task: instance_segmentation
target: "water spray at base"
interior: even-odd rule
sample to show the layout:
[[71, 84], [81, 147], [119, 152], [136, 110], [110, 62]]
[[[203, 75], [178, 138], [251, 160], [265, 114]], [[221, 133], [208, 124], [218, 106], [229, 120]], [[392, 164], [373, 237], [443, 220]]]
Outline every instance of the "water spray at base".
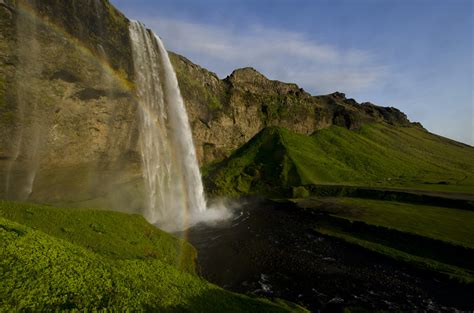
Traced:
[[181, 230], [201, 221], [220, 218], [227, 215], [224, 210], [211, 207], [208, 210], [200, 173], [185, 105], [181, 95], [176, 76], [167, 52], [159, 37], [138, 22], [132, 22], [130, 26], [135, 74], [136, 89], [138, 100], [140, 120], [140, 142], [142, 158], [142, 165], [146, 191], [146, 202], [143, 214], [150, 223], [154, 223], [169, 231]]

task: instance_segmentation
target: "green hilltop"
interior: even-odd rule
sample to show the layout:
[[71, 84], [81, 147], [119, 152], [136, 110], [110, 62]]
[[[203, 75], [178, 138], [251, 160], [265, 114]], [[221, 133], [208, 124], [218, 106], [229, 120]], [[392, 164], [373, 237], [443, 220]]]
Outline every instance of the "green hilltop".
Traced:
[[320, 130], [309, 136], [294, 133], [284, 128], [270, 127], [263, 130], [224, 161], [210, 165], [205, 170], [206, 183], [210, 191], [216, 194], [230, 194], [235, 195], [259, 193], [268, 194], [279, 194], [283, 191], [290, 192], [292, 187], [308, 185], [336, 185], [341, 184], [359, 186], [402, 188], [462, 193], [472, 193], [474, 182], [474, 166], [472, 159], [474, 148], [430, 133], [418, 126], [401, 127], [384, 124], [366, 124], [355, 130], [334, 126]]

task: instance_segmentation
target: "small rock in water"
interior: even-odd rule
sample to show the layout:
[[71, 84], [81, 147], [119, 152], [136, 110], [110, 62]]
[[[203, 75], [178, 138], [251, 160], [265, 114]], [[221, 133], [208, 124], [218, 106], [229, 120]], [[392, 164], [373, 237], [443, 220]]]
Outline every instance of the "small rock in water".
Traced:
[[271, 291], [272, 286], [271, 285], [267, 283], [269, 278], [269, 276], [265, 274], [261, 274], [260, 276], [260, 280], [258, 282], [260, 285], [261, 286], [261, 290], [259, 291], [263, 291], [265, 293], [272, 293], [272, 289]]
[[336, 298], [331, 299], [325, 306], [323, 310], [324, 313], [344, 313], [344, 299], [338, 297], [334, 297]]
[[262, 273], [260, 276], [261, 281], [265, 281], [264, 282], [268, 281], [269, 277], [268, 275]]
[[319, 297], [327, 297], [327, 295], [323, 293], [318, 291], [317, 289], [313, 288], [312, 287], [312, 291]]

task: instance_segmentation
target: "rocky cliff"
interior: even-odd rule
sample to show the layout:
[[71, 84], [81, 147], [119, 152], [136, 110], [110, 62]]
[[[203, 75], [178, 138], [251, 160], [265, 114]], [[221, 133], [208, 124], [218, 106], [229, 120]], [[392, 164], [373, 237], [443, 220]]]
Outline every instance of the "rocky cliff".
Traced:
[[[51, 202], [72, 201], [84, 203], [91, 199], [101, 199], [97, 205], [130, 207], [130, 201], [141, 188], [136, 103], [134, 98], [133, 65], [128, 27], [129, 21], [106, 0], [59, 1], [55, 0], [5, 0], [0, 3], [0, 184], [0, 197]], [[336, 125], [355, 130], [365, 123], [377, 122], [403, 126], [411, 125], [405, 115], [396, 109], [380, 107], [369, 103], [360, 104], [340, 93], [321, 96], [312, 96], [296, 85], [270, 80], [252, 68], [237, 69], [224, 80], [177, 54], [170, 53], [189, 114], [200, 165], [223, 159], [267, 126], [280, 126], [302, 134], [311, 134], [316, 130]]]
[[131, 49], [128, 33], [128, 20], [106, 1], [58, 1], [48, 0], [34, 1], [7, 1], [0, 8], [0, 75], [0, 190], [2, 198], [31, 199], [41, 201], [82, 200], [104, 195], [112, 186], [140, 175], [137, 147], [136, 107], [133, 96]]
[[176, 54], [170, 54], [179, 80], [181, 90], [186, 102], [192, 125], [198, 157], [204, 164], [227, 157], [231, 152], [249, 140], [265, 127], [272, 126], [284, 127], [300, 134], [311, 134], [315, 131], [334, 125], [342, 126], [351, 129], [357, 129], [365, 123], [384, 123], [401, 126], [412, 125], [404, 113], [395, 108], [377, 106], [371, 103], [358, 103], [353, 99], [346, 98], [345, 94], [338, 92], [321, 96], [313, 96], [294, 84], [270, 80], [253, 68], [244, 68], [236, 70], [222, 81], [213, 73], [194, 64], [187, 59]]

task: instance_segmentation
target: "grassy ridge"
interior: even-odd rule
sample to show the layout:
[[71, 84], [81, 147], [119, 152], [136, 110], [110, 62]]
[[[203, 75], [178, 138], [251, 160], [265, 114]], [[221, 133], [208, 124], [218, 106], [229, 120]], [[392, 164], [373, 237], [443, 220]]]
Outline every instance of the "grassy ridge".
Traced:
[[474, 148], [431, 134], [418, 127], [399, 127], [377, 124], [368, 124], [355, 131], [335, 126], [321, 130], [310, 136], [296, 134], [281, 128], [265, 129], [231, 156], [228, 160], [209, 166], [205, 171], [209, 188], [216, 193], [241, 194], [275, 190], [275, 187], [286, 188], [293, 186], [311, 184], [342, 184], [366, 186], [412, 188], [428, 190], [472, 193], [474, 182]]
[[282, 129], [274, 128], [266, 128], [247, 143], [237, 150], [227, 159], [222, 162], [211, 165], [203, 170], [204, 179], [206, 184], [212, 192], [235, 196], [249, 193], [262, 194], [267, 193], [271, 190], [289, 186], [293, 184], [300, 185], [301, 181], [293, 162], [289, 158], [287, 149], [282, 141], [281, 135]]
[[474, 231], [472, 227], [474, 220], [474, 212], [466, 210], [453, 209], [449, 208], [387, 201], [341, 197], [343, 198], [311, 198], [303, 200], [296, 200], [300, 207], [316, 210], [329, 215], [321, 219], [320, 223], [316, 227], [317, 232], [342, 239], [348, 242], [411, 264], [421, 268], [433, 270], [444, 274], [463, 282], [474, 282], [474, 276], [472, 258], [474, 251]]
[[128, 311], [191, 312], [276, 312], [305, 311], [299, 307], [282, 301], [272, 302], [268, 300], [256, 299], [228, 292], [203, 280], [194, 273], [194, 249], [188, 244], [151, 226], [142, 217], [113, 212], [66, 209], [0, 202], [0, 311], [29, 310], [33, 311], [70, 310], [90, 311], [95, 310]]
[[[397, 202], [350, 198], [343, 198], [334, 200], [340, 205], [354, 207], [353, 211], [341, 211], [335, 215], [343, 217], [353, 220], [362, 221], [370, 224], [393, 228], [431, 238], [444, 241], [474, 249], [474, 230], [471, 225], [474, 225], [474, 212], [470, 211], [422, 205], [417, 205]], [[357, 210], [357, 214], [353, 213]]]
[[384, 255], [401, 262], [404, 262], [418, 268], [440, 273], [458, 282], [471, 284], [474, 283], [474, 273], [466, 269], [441, 262], [434, 259], [419, 256], [394, 248], [389, 245], [379, 243], [373, 240], [369, 240], [356, 236], [352, 233], [343, 231], [339, 229], [329, 226], [319, 226], [316, 230], [320, 233], [343, 240], [348, 243], [359, 246], [371, 251]]

